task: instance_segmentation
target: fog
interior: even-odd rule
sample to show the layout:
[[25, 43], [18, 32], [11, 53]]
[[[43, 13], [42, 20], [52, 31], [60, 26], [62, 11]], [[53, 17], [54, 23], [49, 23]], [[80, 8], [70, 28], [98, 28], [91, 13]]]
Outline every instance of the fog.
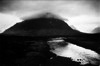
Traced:
[[[76, 30], [86, 33], [94, 33], [99, 32], [100, 28], [99, 29], [100, 25], [100, 12], [99, 12], [100, 10], [99, 1], [87, 0], [89, 1], [85, 0], [65, 0], [61, 1], [61, 0], [58, 1], [54, 0], [51, 1], [47, 0], [48, 1], [41, 0], [43, 1], [37, 0], [39, 1], [35, 0], [12, 0], [8, 1], [6, 0], [2, 0], [2, 2], [0, 2], [0, 33], [4, 33], [3, 32], [11, 27], [17, 23], [21, 22], [25, 20], [34, 18], [39, 17], [39, 14], [48, 13], [46, 12], [51, 13], [52, 13], [57, 16], [57, 15], [61, 18], [67, 23], [68, 23], [69, 26]], [[100, 56], [99, 54], [92, 50], [85, 48], [79, 46], [71, 43], [67, 43], [69, 44], [64, 47], [56, 48], [54, 48], [56, 49], [50, 52], [52, 52], [59, 56], [65, 57], [69, 57], [70, 58], [74, 61], [79, 62], [81, 62], [81, 65], [88, 64], [88, 63], [95, 64], [96, 64], [94, 60], [90, 59], [93, 58], [93, 59], [95, 58], [99, 60]], [[59, 39], [58, 42], [61, 42]], [[97, 27], [98, 29], [98, 30], [96, 29]], [[58, 40], [54, 41], [57, 42], [57, 41]]]
[[16, 16], [11, 15], [7, 14], [4, 14], [0, 13], [0, 33], [1, 33], [7, 29], [14, 25], [18, 22], [21, 22], [22, 20]]
[[[54, 13], [55, 14], [60, 16], [65, 19], [65, 20], [68, 24], [73, 26], [78, 30], [82, 32], [91, 33], [92, 33], [92, 31], [96, 28], [100, 26], [99, 23], [100, 25], [100, 16], [99, 9], [100, 9], [99, 5], [99, 1], [95, 1], [91, 0], [88, 1], [84, 0], [80, 1], [82, 0], [70, 0], [70, 1], [68, 0], [64, 1], [66, 0], [60, 1], [61, 0], [57, 1], [53, 0], [51, 1], [47, 0], [49, 1], [46, 1], [42, 0], [44, 1], [28, 0], [30, 1], [24, 0], [9, 0], [11, 1], [2, 0], [0, 3], [1, 3], [0, 8], [0, 17], [3, 17], [1, 18], [0, 19], [0, 30], [1, 32], [5, 30], [14, 24], [16, 23], [14, 22], [20, 22], [16, 20], [16, 19], [20, 20], [18, 19], [24, 20], [29, 18], [33, 18], [37, 16], [37, 14], [41, 13], [50, 12]], [[70, 21], [66, 21], [67, 18]], [[10, 16], [7, 15], [9, 14]], [[13, 17], [14, 15], [14, 19]], [[7, 17], [4, 17], [5, 16]]]

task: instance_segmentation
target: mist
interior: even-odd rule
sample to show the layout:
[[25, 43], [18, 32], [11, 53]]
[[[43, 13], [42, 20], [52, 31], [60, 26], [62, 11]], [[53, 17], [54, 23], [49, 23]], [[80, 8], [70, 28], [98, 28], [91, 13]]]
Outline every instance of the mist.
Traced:
[[[89, 33], [94, 33], [93, 30], [98, 27], [100, 27], [100, 8], [99, 1], [94, 0], [96, 1], [90, 0], [89, 1], [83, 0], [70, 0], [70, 1], [68, 0], [64, 1], [66, 0], [61, 1], [61, 0], [58, 1], [54, 0], [51, 1], [47, 0], [48, 1], [41, 0], [43, 1], [37, 0], [28, 0], [30, 1], [24, 0], [2, 0], [0, 3], [1, 3], [0, 8], [0, 17], [4, 18], [2, 19], [0, 19], [0, 24], [1, 22], [0, 29], [1, 32], [3, 28], [3, 31], [6, 30], [5, 27], [8, 28], [10, 27], [10, 24], [9, 23], [15, 24], [15, 22], [18, 23], [16, 22], [20, 22], [19, 21], [12, 19], [4, 14], [8, 14], [13, 16], [12, 17], [14, 16], [15, 19], [20, 18], [18, 19], [24, 20], [32, 18], [39, 17], [36, 15], [42, 14], [40, 13], [50, 12], [56, 15], [58, 15], [65, 19], [66, 24], [67, 23], [70, 25], [74, 26], [76, 29], [82, 32]], [[9, 18], [5, 19], [6, 18], [1, 16], [3, 16], [3, 14], [7, 17]], [[7, 25], [3, 27], [5, 28], [1, 27], [2, 24], [2, 26], [5, 25], [5, 24]], [[66, 20], [67, 18], [69, 20], [67, 21]], [[10, 21], [5, 21], [8, 20]], [[16, 18], [17, 17], [16, 16], [18, 17]]]

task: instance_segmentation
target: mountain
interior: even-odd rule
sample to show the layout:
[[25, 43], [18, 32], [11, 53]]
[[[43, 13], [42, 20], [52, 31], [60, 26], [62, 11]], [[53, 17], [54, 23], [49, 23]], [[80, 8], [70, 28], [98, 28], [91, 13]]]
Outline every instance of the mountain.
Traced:
[[76, 35], [83, 34], [81, 32], [74, 30], [66, 23], [62, 20], [54, 17], [52, 17], [48, 16], [50, 17], [42, 16], [38, 18], [30, 19], [26, 20], [20, 23], [18, 23], [13, 26], [4, 32], [3, 34], [10, 34], [14, 35], [29, 36], [34, 36], [32, 37], [41, 36], [65, 36], [63, 35], [67, 36], [70, 35], [68, 36], [72, 35]]
[[96, 28], [91, 32], [96, 33], [100, 33], [100, 27], [98, 27]]

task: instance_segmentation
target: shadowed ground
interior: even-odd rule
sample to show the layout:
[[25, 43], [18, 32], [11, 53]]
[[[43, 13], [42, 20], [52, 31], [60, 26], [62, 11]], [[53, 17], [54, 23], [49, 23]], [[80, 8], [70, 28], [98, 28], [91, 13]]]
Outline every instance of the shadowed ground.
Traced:
[[[2, 51], [1, 49], [0, 53], [1, 51], [1, 58], [0, 56], [2, 63], [1, 61], [1, 66], [33, 66], [74, 66], [80, 66], [80, 63], [72, 61], [70, 58], [62, 56], [57, 55], [57, 54], [50, 51], [51, 49], [51, 47], [49, 47], [53, 44], [48, 44], [48, 40], [49, 41], [53, 38], [60, 37], [64, 37], [63, 40], [67, 42], [68, 42], [81, 46], [85, 48], [88, 48], [98, 52], [99, 53], [98, 49], [99, 47], [99, 39], [93, 37], [97, 37], [100, 35], [98, 34], [90, 34], [82, 33], [78, 31], [74, 30], [65, 23], [64, 21], [53, 17], [54, 18], [47, 18], [44, 16], [43, 16], [39, 18], [26, 20], [21, 23], [18, 23], [13, 26], [0, 35], [0, 43]], [[60, 43], [54, 43], [56, 44], [52, 46], [56, 48], [59, 47], [65, 46], [69, 45], [64, 43], [64, 42]], [[90, 65], [83, 65], [86, 66], [95, 66], [97, 65], [93, 65], [89, 64]], [[96, 48], [93, 47], [95, 46]]]

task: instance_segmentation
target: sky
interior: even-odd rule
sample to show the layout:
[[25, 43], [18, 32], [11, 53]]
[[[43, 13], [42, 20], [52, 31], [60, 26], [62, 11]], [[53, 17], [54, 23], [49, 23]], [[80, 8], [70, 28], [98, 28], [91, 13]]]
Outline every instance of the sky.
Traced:
[[16, 16], [11, 15], [7, 14], [4, 14], [0, 13], [0, 33], [4, 32], [4, 31], [14, 25], [18, 22], [21, 22], [22, 20]]
[[[1, 5], [0, 6], [0, 33], [4, 31], [12, 26], [18, 22], [20, 22], [26, 19], [35, 17], [38, 13], [43, 12], [49, 11], [54, 13], [60, 16], [65, 19], [66, 24], [67, 23], [71, 26], [82, 32], [89, 33], [91, 33], [95, 28], [100, 27], [100, 20], [99, 5], [98, 6], [99, 2], [96, 2], [96, 0], [95, 1], [91, 0], [88, 1], [84, 0], [80, 1], [82, 0], [78, 0], [72, 1], [74, 0], [68, 1], [70, 0], [62, 1], [44, 1], [28, 0], [30, 1], [24, 0], [9, 0], [11, 1], [7, 0], [9, 1], [4, 0], [5, 4]], [[66, 20], [67, 18], [68, 20], [67, 22]]]
[[[6, 3], [4, 5], [0, 5], [0, 33], [1, 33], [8, 29], [12, 26], [19, 22], [21, 22], [26, 19], [34, 17], [39, 13], [45, 11], [43, 12], [48, 11], [49, 11], [53, 12], [58, 15], [62, 17], [66, 23], [74, 29], [76, 29], [82, 32], [88, 33], [92, 33], [92, 32], [95, 28], [100, 27], [100, 15], [98, 11], [99, 7], [98, 6], [100, 5], [96, 4], [99, 2], [93, 2], [93, 0], [89, 0], [92, 2], [88, 2], [84, 0], [85, 1], [80, 0], [76, 1], [65, 1], [61, 2], [59, 1], [51, 5], [50, 4], [54, 2], [45, 2], [41, 1], [43, 2], [37, 1], [38, 2], [30, 0], [29, 1], [23, 0], [12, 0], [8, 1], [4, 0]], [[67, 57], [72, 57], [70, 58], [74, 61], [77, 61], [78, 63], [77, 58], [82, 59], [86, 58], [84, 59], [87, 61], [87, 59], [85, 55], [89, 55], [93, 57], [97, 57], [98, 59], [98, 54], [93, 51], [81, 47], [73, 44], [70, 44], [63, 49], [57, 49], [58, 52], [54, 51], [53, 52], [58, 55], [60, 56]], [[83, 61], [84, 63], [83, 64], [87, 62], [85, 62]], [[48, 4], [48, 8], [47, 6]], [[67, 19], [69, 20], [66, 20]], [[79, 49], [81, 50], [78, 50]]]

